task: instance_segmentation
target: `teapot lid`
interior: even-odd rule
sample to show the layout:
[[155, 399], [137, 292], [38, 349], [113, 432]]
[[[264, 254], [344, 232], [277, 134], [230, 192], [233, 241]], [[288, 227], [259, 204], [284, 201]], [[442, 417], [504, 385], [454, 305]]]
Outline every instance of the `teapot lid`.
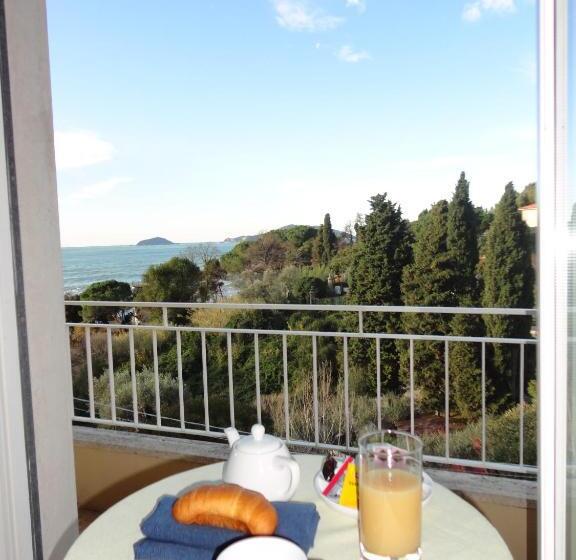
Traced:
[[276, 451], [282, 447], [283, 443], [279, 438], [266, 434], [264, 426], [260, 424], [254, 424], [251, 429], [251, 435], [240, 438], [235, 444], [235, 448], [239, 451], [250, 454], [266, 454]]

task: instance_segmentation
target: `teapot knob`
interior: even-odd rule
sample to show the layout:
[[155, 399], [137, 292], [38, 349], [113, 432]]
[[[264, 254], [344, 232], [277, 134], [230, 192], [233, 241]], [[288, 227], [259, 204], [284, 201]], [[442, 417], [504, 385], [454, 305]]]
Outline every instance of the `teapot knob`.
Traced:
[[251, 429], [251, 433], [254, 438], [257, 442], [262, 440], [264, 436], [265, 430], [264, 426], [261, 424], [254, 424]]

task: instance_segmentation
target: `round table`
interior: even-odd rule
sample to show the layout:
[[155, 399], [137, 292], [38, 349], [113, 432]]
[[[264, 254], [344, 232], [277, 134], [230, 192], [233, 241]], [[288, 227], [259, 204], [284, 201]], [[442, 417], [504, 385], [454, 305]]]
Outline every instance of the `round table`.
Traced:
[[[184, 472], [167, 478], [151, 485], [129, 496], [106, 511], [81, 534], [66, 556], [66, 560], [133, 560], [133, 544], [143, 537], [139, 527], [140, 522], [153, 508], [159, 497], [166, 494], [175, 495], [193, 483], [220, 480], [222, 471], [222, 462]], [[513, 560], [509, 550], [496, 529], [474, 508], [452, 492], [438, 484], [434, 484], [431, 498], [423, 508], [423, 551], [425, 560]], [[321, 465], [322, 457], [315, 455], [295, 455], [302, 469], [301, 483], [293, 500], [314, 502], [321, 517], [314, 547], [309, 553], [309, 558], [315, 560], [358, 560], [359, 556], [357, 521], [328, 508], [317, 495], [313, 487], [313, 477]]]

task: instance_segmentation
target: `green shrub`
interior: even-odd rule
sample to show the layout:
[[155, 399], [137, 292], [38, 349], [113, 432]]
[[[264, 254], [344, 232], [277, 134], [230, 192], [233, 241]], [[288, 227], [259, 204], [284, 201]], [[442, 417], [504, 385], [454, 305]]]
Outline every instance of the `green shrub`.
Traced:
[[[488, 417], [486, 427], [486, 460], [492, 462], [518, 464], [520, 456], [519, 450], [520, 438], [520, 405], [516, 405], [500, 415]], [[458, 430], [450, 430], [450, 456], [454, 458], [477, 460], [481, 459], [482, 425], [480, 421], [475, 421]], [[530, 465], [537, 465], [537, 417], [536, 406], [532, 404], [524, 404], [524, 463]], [[422, 436], [424, 444], [424, 452], [429, 455], [445, 455], [445, 437], [443, 433], [434, 433]]]

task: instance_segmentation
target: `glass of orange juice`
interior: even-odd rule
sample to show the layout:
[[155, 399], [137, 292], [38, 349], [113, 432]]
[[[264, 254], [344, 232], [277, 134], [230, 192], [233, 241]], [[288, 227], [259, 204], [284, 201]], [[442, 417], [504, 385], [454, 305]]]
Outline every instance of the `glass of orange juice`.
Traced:
[[392, 430], [384, 430], [368, 433], [359, 439], [358, 474], [359, 518], [360, 546], [362, 558], [366, 560], [419, 560], [421, 556], [422, 494], [422, 443], [420, 439], [410, 434]]

